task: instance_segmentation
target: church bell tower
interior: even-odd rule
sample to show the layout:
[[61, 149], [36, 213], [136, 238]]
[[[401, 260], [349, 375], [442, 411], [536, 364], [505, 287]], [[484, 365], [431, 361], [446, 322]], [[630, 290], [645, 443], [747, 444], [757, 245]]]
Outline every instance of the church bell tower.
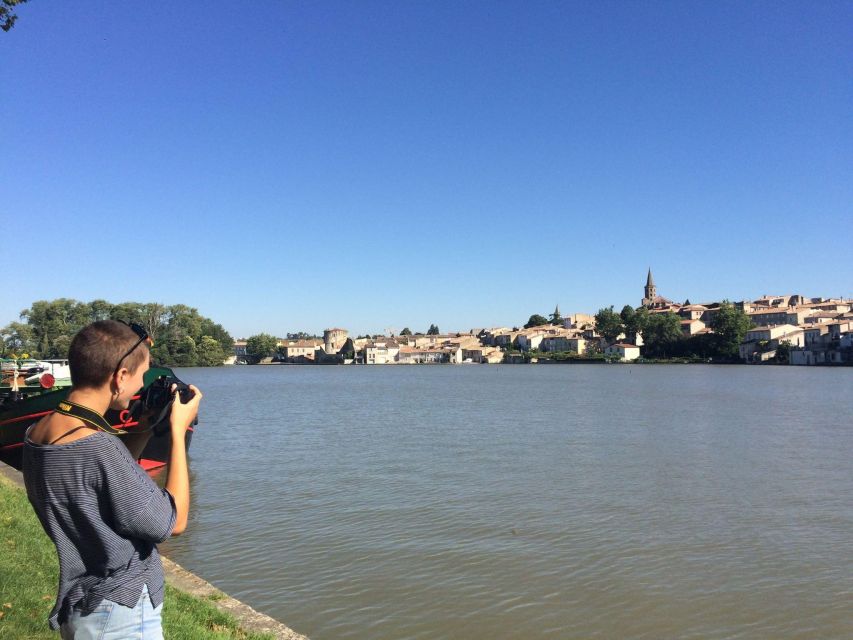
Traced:
[[648, 269], [647, 281], [644, 290], [645, 295], [641, 303], [645, 307], [651, 306], [655, 298], [657, 297], [656, 288], [650, 268]]

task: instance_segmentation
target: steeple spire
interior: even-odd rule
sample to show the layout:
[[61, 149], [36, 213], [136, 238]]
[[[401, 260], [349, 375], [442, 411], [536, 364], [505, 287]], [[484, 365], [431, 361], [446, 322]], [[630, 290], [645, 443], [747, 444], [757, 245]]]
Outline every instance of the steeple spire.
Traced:
[[648, 307], [653, 304], [657, 295], [651, 269], [648, 268], [647, 282], [644, 289], [644, 297], [641, 303], [643, 306]]

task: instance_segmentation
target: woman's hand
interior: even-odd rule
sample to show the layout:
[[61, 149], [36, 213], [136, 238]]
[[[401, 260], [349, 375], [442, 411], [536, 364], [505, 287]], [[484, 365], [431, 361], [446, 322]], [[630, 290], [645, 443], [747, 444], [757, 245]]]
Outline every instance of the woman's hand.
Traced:
[[173, 434], [182, 437], [195, 418], [198, 412], [200, 402], [203, 396], [199, 389], [193, 385], [189, 385], [189, 389], [195, 394], [185, 403], [181, 402], [180, 396], [177, 391], [177, 385], [173, 385], [172, 390], [174, 399], [171, 410], [170, 419], [170, 423]]

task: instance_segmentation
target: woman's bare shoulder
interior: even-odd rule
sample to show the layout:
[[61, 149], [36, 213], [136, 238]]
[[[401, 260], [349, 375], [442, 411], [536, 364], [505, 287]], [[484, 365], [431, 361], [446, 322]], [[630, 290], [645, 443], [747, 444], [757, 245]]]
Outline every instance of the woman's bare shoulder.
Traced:
[[78, 419], [60, 414], [53, 413], [44, 417], [31, 428], [28, 435], [29, 440], [35, 444], [41, 445], [54, 444], [67, 444], [88, 437], [97, 432], [94, 428], [81, 424]]

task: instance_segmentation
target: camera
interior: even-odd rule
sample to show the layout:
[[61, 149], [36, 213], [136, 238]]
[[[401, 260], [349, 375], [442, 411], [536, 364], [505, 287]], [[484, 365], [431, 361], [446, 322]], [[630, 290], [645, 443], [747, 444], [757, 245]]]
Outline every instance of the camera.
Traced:
[[142, 393], [140, 397], [140, 401], [145, 409], [161, 409], [171, 402], [173, 398], [172, 386], [176, 385], [179, 398], [181, 403], [186, 403], [194, 396], [194, 392], [189, 387], [189, 386], [174, 376], [163, 375], [159, 377], [146, 388]]
[[150, 425], [157, 433], [168, 426], [166, 419], [169, 415], [174, 397], [173, 385], [177, 387], [178, 397], [181, 403], [187, 403], [195, 394], [191, 388], [172, 374], [159, 376], [146, 388], [141, 392], [139, 397], [129, 409], [129, 418], [138, 421], [147, 417]]

